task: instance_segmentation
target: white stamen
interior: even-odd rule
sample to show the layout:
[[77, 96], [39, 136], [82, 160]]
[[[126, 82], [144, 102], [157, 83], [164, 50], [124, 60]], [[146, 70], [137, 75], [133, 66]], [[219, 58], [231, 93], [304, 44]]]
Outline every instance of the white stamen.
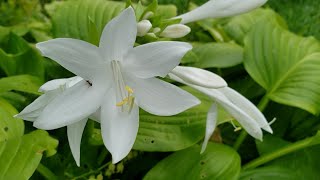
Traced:
[[122, 112], [126, 111], [126, 112], [130, 113], [132, 109], [134, 101], [133, 92], [133, 90], [128, 86], [125, 83], [121, 69], [121, 65], [119, 61], [113, 60], [112, 62], [111, 60], [111, 65], [114, 79], [116, 94], [116, 106], [120, 108], [118, 109]]

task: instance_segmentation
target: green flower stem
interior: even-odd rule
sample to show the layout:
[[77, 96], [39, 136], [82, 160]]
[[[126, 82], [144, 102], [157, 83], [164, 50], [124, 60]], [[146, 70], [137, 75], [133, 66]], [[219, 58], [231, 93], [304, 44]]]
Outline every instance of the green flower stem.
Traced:
[[252, 169], [271, 161], [275, 159], [293, 152], [306, 148], [306, 147], [314, 145], [316, 143], [312, 143], [313, 139], [313, 137], [311, 137], [304, 140], [298, 141], [296, 142], [279, 149], [273, 152], [263, 155], [256, 159], [244, 165], [242, 169], [245, 170]]
[[[244, 141], [246, 138], [248, 134], [245, 130], [242, 130], [236, 141], [233, 146], [234, 149], [237, 150], [239, 149], [241, 145]], [[257, 106], [260, 111], [263, 112], [267, 106], [269, 102], [269, 100], [266, 94], [261, 100]]]
[[50, 180], [56, 180], [58, 179], [56, 175], [49, 169], [47, 167], [40, 163], [37, 168], [36, 170], [43, 176], [47, 179]]
[[74, 180], [84, 178], [90, 175], [99, 173], [100, 172], [111, 164], [111, 161], [108, 162], [102, 166], [95, 170], [91, 170], [90, 172], [82, 174], [83, 175], [78, 176], [73, 178]]

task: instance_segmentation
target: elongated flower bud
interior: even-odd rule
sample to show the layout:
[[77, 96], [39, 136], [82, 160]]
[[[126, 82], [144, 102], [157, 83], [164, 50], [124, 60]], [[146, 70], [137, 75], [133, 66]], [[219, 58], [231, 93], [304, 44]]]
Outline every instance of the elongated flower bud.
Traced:
[[160, 35], [161, 37], [174, 38], [180, 38], [185, 36], [190, 33], [191, 29], [187, 26], [182, 24], [173, 24], [175, 25], [171, 25], [165, 28], [164, 30]]
[[143, 20], [137, 23], [137, 25], [138, 30], [137, 31], [137, 36], [140, 36], [141, 37], [146, 35], [152, 27], [152, 25], [150, 21], [148, 20]]
[[266, 0], [211, 0], [199, 7], [187, 13], [181, 15], [175, 18], [180, 18], [182, 19], [181, 24], [184, 24], [196, 21], [207, 18], [216, 18], [227, 17], [236, 15], [244, 13], [259, 7], [266, 3], [268, 1]]

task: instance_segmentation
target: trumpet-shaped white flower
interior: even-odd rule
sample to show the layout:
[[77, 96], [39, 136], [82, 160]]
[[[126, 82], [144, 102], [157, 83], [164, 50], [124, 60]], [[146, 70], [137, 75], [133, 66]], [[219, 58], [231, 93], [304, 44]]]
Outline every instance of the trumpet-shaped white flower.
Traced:
[[178, 65], [185, 53], [191, 49], [191, 45], [181, 42], [157, 42], [144, 45], [133, 48], [137, 33], [137, 24], [133, 9], [129, 7], [118, 16], [108, 23], [103, 32], [100, 41], [99, 47], [80, 40], [64, 38], [53, 39], [46, 42], [39, 43], [35, 46], [41, 51], [43, 55], [52, 59], [83, 79], [74, 85], [66, 89], [46, 105], [34, 122], [34, 126], [41, 129], [49, 130], [71, 125], [73, 129], [83, 129], [86, 119], [100, 108], [100, 116], [101, 130], [104, 143], [106, 147], [112, 155], [112, 162], [116, 163], [125, 157], [130, 151], [134, 143], [137, 134], [139, 123], [139, 106], [151, 114], [167, 116], [177, 114], [187, 109], [200, 103], [195, 97], [175, 86], [156, 78], [156, 76], [162, 77], [167, 75], [174, 67]]
[[184, 24], [200, 20], [207, 18], [216, 18], [227, 17], [236, 15], [244, 13], [259, 7], [263, 5], [268, 1], [266, 0], [210, 0], [201, 6], [187, 13], [181, 15], [175, 18], [180, 18], [182, 19], [181, 23]]
[[[186, 84], [203, 93], [211, 98], [220, 105], [235, 118], [244, 129], [252, 136], [262, 141], [262, 129], [266, 130], [267, 132], [271, 133], [273, 132], [265, 117], [254, 104], [244, 97], [239, 93], [229, 87], [225, 87], [217, 89], [208, 88], [208, 85], [202, 87], [202, 84], [208, 84], [208, 81], [205, 79], [200, 79], [208, 73], [215, 74], [201, 69], [195, 68], [184, 67], [178, 66], [169, 75], [170, 78], [176, 81]], [[202, 151], [204, 151], [207, 143], [214, 130], [217, 119], [217, 112], [216, 107], [214, 104], [210, 109], [208, 113], [206, 131], [205, 141], [203, 145]], [[194, 80], [192, 81], [185, 81], [189, 78]], [[184, 72], [188, 71], [188, 73]]]

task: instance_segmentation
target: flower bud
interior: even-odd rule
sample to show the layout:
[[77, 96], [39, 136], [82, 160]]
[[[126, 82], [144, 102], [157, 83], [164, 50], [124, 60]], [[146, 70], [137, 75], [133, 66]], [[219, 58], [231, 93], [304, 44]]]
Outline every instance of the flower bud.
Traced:
[[176, 24], [168, 26], [164, 29], [164, 30], [160, 35], [161, 37], [174, 38], [180, 38], [185, 36], [190, 33], [191, 29], [187, 26], [182, 24]]
[[240, 0], [242, 1], [236, 0], [210, 0], [201, 6], [187, 13], [181, 15], [175, 18], [176, 19], [180, 18], [181, 20], [182, 18], [181, 24], [184, 24], [197, 21], [202, 19], [209, 18], [216, 18], [227, 17], [245, 13], [259, 7], [263, 5], [268, 1], [266, 0]]
[[150, 18], [154, 15], [154, 13], [150, 11], [146, 12], [144, 16], [141, 18], [144, 20], [146, 20]]
[[152, 25], [150, 21], [148, 20], [143, 20], [137, 23], [137, 36], [140, 36], [141, 37], [146, 35], [152, 27]]

